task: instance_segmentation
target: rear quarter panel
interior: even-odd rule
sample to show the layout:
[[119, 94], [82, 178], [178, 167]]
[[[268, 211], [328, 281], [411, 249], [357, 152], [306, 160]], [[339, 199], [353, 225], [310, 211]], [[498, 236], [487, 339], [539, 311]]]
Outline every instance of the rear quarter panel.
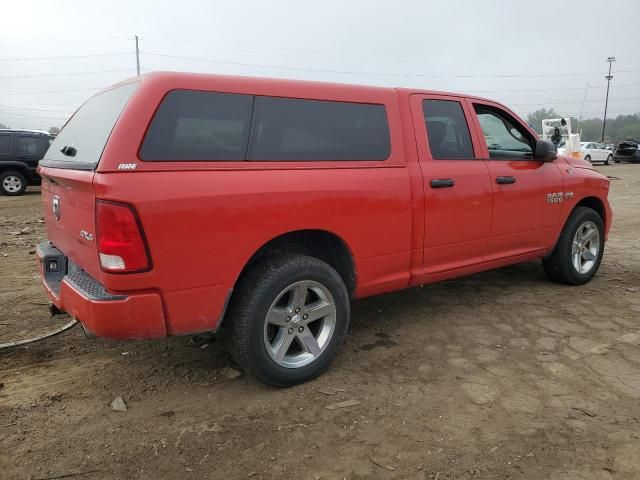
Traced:
[[96, 175], [96, 197], [130, 201], [138, 210], [148, 241], [154, 267], [151, 272], [134, 275], [104, 275], [103, 283], [112, 290], [160, 289], [167, 303], [170, 333], [211, 328], [218, 319], [227, 294], [250, 257], [269, 240], [289, 231], [319, 229], [334, 233], [345, 241], [354, 256], [358, 279], [358, 296], [400, 287], [407, 282], [410, 244], [410, 214], [408, 178], [404, 168], [364, 169], [158, 172], [103, 174]]

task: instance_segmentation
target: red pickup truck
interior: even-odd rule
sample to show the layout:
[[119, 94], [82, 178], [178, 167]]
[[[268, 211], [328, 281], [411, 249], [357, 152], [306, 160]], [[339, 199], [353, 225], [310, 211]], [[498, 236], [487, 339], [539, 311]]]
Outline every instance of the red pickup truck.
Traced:
[[542, 140], [509, 109], [493, 101], [462, 95], [418, 90], [197, 74], [153, 73], [120, 83], [90, 98], [66, 124], [39, 165], [48, 240], [37, 247], [45, 288], [54, 312], [65, 311], [80, 321], [88, 333], [102, 337], [142, 339], [220, 330], [235, 360], [268, 384], [288, 386], [313, 378], [328, 367], [348, 331], [350, 300], [540, 258], [550, 279], [577, 286], [590, 280], [599, 268], [612, 215], [608, 200], [609, 181], [583, 160], [556, 156], [554, 145]]

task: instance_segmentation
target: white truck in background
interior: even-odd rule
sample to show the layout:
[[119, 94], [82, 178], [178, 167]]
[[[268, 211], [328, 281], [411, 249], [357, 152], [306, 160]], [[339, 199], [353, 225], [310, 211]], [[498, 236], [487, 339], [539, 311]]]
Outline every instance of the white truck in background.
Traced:
[[542, 133], [541, 138], [551, 142], [556, 146], [558, 154], [578, 158], [583, 158], [583, 153], [581, 148], [580, 135], [572, 132], [571, 125], [571, 119], [559, 118], [547, 119], [542, 120]]

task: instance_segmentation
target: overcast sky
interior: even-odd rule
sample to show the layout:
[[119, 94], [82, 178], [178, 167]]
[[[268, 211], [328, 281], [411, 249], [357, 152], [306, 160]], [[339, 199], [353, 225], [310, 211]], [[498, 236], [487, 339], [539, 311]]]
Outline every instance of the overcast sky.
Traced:
[[377, 85], [401, 86], [474, 93], [503, 102], [522, 115], [542, 107], [552, 107], [564, 115], [579, 116], [585, 94], [584, 117], [603, 116], [608, 55], [616, 57], [608, 115], [640, 112], [640, 0], [599, 0], [528, 2], [520, 0], [439, 0], [333, 0], [313, 1], [111, 0], [104, 2], [88, 0], [3, 1], [0, 35], [0, 122], [18, 128], [45, 128], [62, 125], [69, 114], [98, 89], [136, 74], [134, 35], [139, 34], [142, 72], [169, 70], [279, 77]]

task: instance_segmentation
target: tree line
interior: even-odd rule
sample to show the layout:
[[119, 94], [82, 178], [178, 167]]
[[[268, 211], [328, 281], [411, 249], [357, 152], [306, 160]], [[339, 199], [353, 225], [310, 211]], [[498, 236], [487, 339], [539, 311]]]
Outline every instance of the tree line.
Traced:
[[[604, 143], [618, 143], [624, 140], [631, 139], [640, 140], [640, 113], [626, 115], [619, 115], [614, 118], [607, 118], [605, 130]], [[598, 142], [602, 141], [602, 132], [603, 120], [599, 118], [584, 119], [581, 121], [574, 117], [570, 117], [573, 133], [580, 133], [581, 141]], [[527, 115], [526, 120], [529, 125], [540, 135], [542, 127], [541, 123], [543, 119], [558, 118], [563, 117], [552, 109], [546, 109], [542, 108]]]

